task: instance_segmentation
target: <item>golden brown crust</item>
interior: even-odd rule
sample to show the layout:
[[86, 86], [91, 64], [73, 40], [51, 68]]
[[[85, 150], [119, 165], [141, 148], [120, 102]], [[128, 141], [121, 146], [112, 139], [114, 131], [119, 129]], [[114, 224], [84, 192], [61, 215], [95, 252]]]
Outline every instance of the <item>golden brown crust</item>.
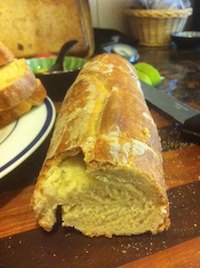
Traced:
[[10, 63], [13, 59], [14, 61], [14, 56], [12, 52], [0, 41], [0, 66]]
[[[88, 104], [89, 88], [95, 88], [93, 103], [94, 108], [92, 112], [97, 113], [95, 101], [97, 105], [101, 98], [104, 106], [100, 116], [98, 124], [94, 130], [100, 137], [107, 134], [117, 126], [125, 136], [141, 140], [160, 152], [161, 148], [159, 139], [155, 125], [144, 100], [143, 94], [139, 87], [138, 80], [132, 78], [135, 74], [133, 69], [130, 64], [120, 57], [113, 54], [109, 55], [105, 54], [96, 57], [86, 65], [80, 74], [72, 89], [71, 88], [65, 99], [59, 116], [60, 122], [68, 120], [70, 124], [66, 125], [58, 126], [59, 132], [65, 133], [64, 137], [56, 148], [59, 152], [69, 150], [75, 147], [79, 147], [81, 142], [89, 136], [91, 136], [89, 125], [94, 123], [94, 116], [89, 114], [87, 110], [83, 108]], [[78, 111], [78, 109], [82, 109], [81, 113], [83, 118], [85, 113], [87, 118], [91, 121], [84, 123], [88, 124], [88, 128], [83, 128], [80, 132], [79, 137], [75, 140], [74, 138], [70, 140], [70, 130], [69, 126], [74, 124], [77, 119], [75, 118], [70, 120], [70, 114], [74, 113], [74, 110]], [[138, 126], [136, 129], [133, 118], [139, 122]], [[107, 70], [104, 68], [114, 68], [111, 70]], [[82, 135], [81, 140], [77, 139]], [[67, 113], [69, 116], [65, 117]]]
[[18, 104], [12, 107], [11, 108], [0, 112], [0, 127], [3, 127], [10, 123], [29, 111], [33, 106], [37, 106], [41, 104], [45, 98], [46, 96], [46, 91], [44, 87], [39, 79], [37, 79], [37, 86], [36, 86], [34, 91], [31, 96], [23, 100]]
[[[96, 57], [85, 66], [68, 92], [62, 106], [58, 119], [47, 158], [55, 157], [62, 153], [73, 154], [80, 151], [80, 147], [84, 151], [86, 161], [91, 163], [95, 161], [102, 163], [116, 164], [116, 160], [109, 151], [113, 139], [117, 138], [122, 147], [127, 142], [131, 143], [135, 140], [147, 145], [146, 161], [144, 161], [143, 155], [137, 155], [133, 156], [130, 154], [128, 159], [136, 168], [141, 169], [146, 172], [147, 168], [150, 175], [155, 177], [156, 181], [164, 185], [162, 170], [161, 148], [160, 139], [158, 135], [157, 129], [147, 106], [133, 67], [124, 59], [114, 54], [104, 54]], [[90, 149], [87, 144], [90, 143]], [[134, 120], [138, 121], [135, 124]], [[74, 129], [76, 133], [73, 134]]]

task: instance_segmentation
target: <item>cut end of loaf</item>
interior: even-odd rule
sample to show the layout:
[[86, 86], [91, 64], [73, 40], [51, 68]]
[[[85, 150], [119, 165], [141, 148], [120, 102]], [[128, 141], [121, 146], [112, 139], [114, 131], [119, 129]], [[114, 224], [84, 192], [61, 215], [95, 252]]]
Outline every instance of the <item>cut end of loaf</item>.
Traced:
[[151, 233], [155, 234], [168, 228], [169, 224], [168, 216], [169, 212], [167, 197], [164, 191], [163, 191], [144, 174], [142, 174], [136, 170], [124, 168], [123, 166], [119, 167], [108, 166], [97, 168], [91, 166], [87, 168], [82, 154], [75, 156], [69, 157], [50, 168], [46, 174], [46, 178], [41, 187], [40, 191], [36, 191], [33, 197], [33, 206], [40, 225], [49, 232], [51, 230], [56, 221], [56, 207], [61, 205], [63, 226], [73, 227], [89, 237], [100, 236], [112, 237], [112, 235], [136, 235], [150, 231]]

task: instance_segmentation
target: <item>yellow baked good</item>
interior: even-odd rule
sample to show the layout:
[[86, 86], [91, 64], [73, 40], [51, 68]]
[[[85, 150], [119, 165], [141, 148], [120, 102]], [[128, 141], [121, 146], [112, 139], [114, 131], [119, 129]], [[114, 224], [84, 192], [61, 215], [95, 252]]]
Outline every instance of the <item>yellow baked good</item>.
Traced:
[[15, 105], [7, 109], [0, 111], [0, 127], [5, 127], [3, 126], [7, 125], [21, 116], [26, 113], [30, 111], [33, 106], [39, 106], [44, 100], [46, 96], [46, 90], [39, 79], [37, 79], [36, 84], [36, 86], [32, 92], [31, 90], [31, 95], [26, 98], [25, 98]]
[[0, 67], [0, 112], [6, 110], [7, 110], [18, 104], [32, 95], [36, 88], [37, 84], [37, 83], [36, 79], [34, 75], [27, 64], [25, 59], [17, 59], [19, 60], [15, 60], [8, 64], [4, 65]]
[[56, 208], [61, 205], [63, 226], [72, 226], [90, 237], [103, 235], [109, 237], [113, 235], [126, 235], [139, 234], [149, 231], [154, 234], [169, 228], [170, 223], [169, 218], [169, 206], [163, 174], [161, 148], [160, 139], [154, 122], [145, 101], [133, 66], [124, 59], [114, 54], [103, 54], [94, 58], [86, 64], [67, 93], [61, 108], [47, 155], [39, 176], [32, 199], [32, 205], [40, 226], [50, 232], [56, 221]]
[[42, 103], [46, 96], [46, 91], [40, 80], [35, 77], [24, 58], [16, 59], [13, 54], [4, 44], [0, 42], [0, 127], [4, 127], [6, 125], [10, 123], [29, 111], [33, 107], [31, 106], [36, 106]]

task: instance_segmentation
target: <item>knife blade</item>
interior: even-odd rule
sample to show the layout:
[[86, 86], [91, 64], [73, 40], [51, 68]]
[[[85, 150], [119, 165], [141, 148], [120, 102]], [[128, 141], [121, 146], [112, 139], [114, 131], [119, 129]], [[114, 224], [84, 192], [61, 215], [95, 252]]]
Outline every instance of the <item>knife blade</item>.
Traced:
[[175, 97], [166, 94], [165, 92], [158, 89], [145, 83], [142, 81], [140, 81], [142, 90], [144, 94], [145, 99], [159, 109], [164, 112], [171, 117], [181, 124], [182, 126], [183, 131], [189, 134], [191, 134], [199, 138], [200, 138], [200, 112], [196, 110], [175, 98]]

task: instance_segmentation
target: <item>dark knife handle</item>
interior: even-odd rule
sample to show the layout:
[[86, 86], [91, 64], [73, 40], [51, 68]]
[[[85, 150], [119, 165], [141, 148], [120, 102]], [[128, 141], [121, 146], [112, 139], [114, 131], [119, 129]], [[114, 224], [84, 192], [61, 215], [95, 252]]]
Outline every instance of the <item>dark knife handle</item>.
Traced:
[[183, 130], [186, 134], [190, 134], [190, 135], [194, 136], [200, 140], [200, 113], [186, 120], [183, 125]]

